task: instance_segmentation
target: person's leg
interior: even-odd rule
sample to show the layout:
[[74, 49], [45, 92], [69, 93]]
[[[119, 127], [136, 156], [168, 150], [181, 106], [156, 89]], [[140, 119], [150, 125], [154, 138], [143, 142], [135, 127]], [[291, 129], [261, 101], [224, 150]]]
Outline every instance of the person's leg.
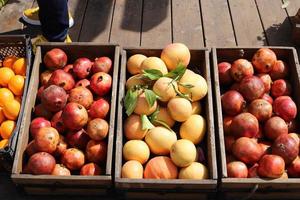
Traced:
[[69, 25], [69, 20], [68, 9], [67, 0], [37, 0], [39, 7], [39, 18], [41, 22], [41, 26], [43, 34], [43, 35], [48, 41], [55, 42], [64, 42], [67, 36]]

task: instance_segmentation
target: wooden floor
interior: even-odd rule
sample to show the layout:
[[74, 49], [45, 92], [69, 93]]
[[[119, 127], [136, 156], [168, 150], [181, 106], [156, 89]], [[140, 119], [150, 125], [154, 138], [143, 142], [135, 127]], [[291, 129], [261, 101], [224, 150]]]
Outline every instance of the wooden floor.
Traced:
[[[139, 46], [155, 48], [160, 48], [171, 42], [182, 42], [186, 44], [191, 48], [221, 46], [259, 46], [263, 45], [280, 46], [294, 46], [291, 40], [291, 18], [300, 7], [300, 0], [289, 0], [290, 4], [286, 9], [282, 9], [282, 0], [69, 0], [69, 8], [75, 20], [75, 25], [70, 30], [70, 34], [73, 41], [90, 41], [104, 43], [117, 43], [123, 46]], [[34, 36], [40, 32], [39, 28], [25, 25], [19, 19], [24, 9], [37, 6], [35, 0], [9, 0], [8, 4], [0, 12], [0, 34], [13, 34], [26, 33]], [[16, 193], [14, 188], [6, 175], [0, 175], [0, 199], [32, 199], [32, 197], [21, 197], [21, 195]]]

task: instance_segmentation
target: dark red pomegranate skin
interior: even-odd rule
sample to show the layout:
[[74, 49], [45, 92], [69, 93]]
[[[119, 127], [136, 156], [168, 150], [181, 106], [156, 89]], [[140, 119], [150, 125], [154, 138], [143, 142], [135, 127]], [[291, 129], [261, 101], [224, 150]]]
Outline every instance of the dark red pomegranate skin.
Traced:
[[251, 137], [249, 138], [256, 136], [259, 131], [259, 124], [257, 119], [256, 118], [256, 117], [249, 113], [242, 113], [233, 118], [231, 125], [231, 134], [237, 138], [242, 137]]
[[247, 101], [251, 101], [250, 102], [256, 99], [260, 98], [264, 95], [265, 91], [265, 89], [264, 84], [262, 80], [256, 76], [246, 76], [248, 77], [244, 77], [240, 83], [239, 91]]
[[282, 157], [287, 165], [288, 164], [289, 164], [298, 156], [299, 152], [299, 145], [297, 141], [291, 136], [287, 134], [283, 134], [285, 135], [279, 135], [281, 136], [277, 137], [272, 146], [272, 154], [274, 154]]
[[223, 111], [227, 114], [231, 116], [234, 116], [242, 112], [244, 107], [246, 103], [242, 95], [238, 92], [234, 90], [229, 90], [231, 91], [228, 91], [222, 95], [221, 99]]

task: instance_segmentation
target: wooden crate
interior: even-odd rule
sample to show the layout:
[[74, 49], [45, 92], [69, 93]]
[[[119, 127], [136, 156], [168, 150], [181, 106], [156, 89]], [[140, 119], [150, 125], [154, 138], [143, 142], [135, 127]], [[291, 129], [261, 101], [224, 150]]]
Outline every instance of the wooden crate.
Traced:
[[[226, 197], [228, 199], [244, 197], [248, 196], [255, 199], [278, 198], [282, 199], [282, 194], [288, 195], [289, 198], [293, 198], [299, 199], [300, 195], [299, 191], [300, 187], [300, 178], [278, 179], [269, 180], [258, 178], [227, 178], [226, 159], [224, 139], [222, 110], [220, 93], [221, 87], [219, 83], [218, 68], [217, 64], [224, 61], [231, 62], [239, 58], [244, 58], [250, 60], [259, 47], [236, 47], [232, 48], [213, 48], [212, 52], [213, 68], [214, 96], [214, 107], [216, 108], [215, 119], [217, 139], [219, 159], [219, 165], [220, 190], [222, 193], [222, 197]], [[278, 59], [285, 61], [290, 67], [290, 76], [289, 81], [291, 82], [293, 89], [293, 98], [298, 108], [300, 108], [300, 97], [298, 93], [300, 89], [300, 71], [298, 57], [295, 49], [291, 47], [268, 47], [276, 53]]]
[[140, 53], [149, 56], [160, 56], [162, 49], [125, 48], [125, 49], [122, 53], [119, 91], [117, 129], [115, 161], [115, 187], [124, 194], [126, 198], [171, 199], [186, 199], [195, 198], [195, 195], [200, 198], [207, 199], [210, 195], [214, 195], [217, 187], [217, 173], [216, 158], [215, 145], [214, 126], [212, 94], [209, 61], [209, 51], [206, 49], [201, 49], [191, 50], [191, 56], [190, 69], [197, 73], [201, 73], [207, 81], [208, 87], [208, 94], [203, 101], [204, 109], [203, 114], [207, 121], [207, 128], [206, 141], [208, 166], [210, 173], [210, 178], [206, 180], [182, 180], [178, 179], [168, 180], [146, 179], [131, 179], [121, 178], [121, 168], [123, 163], [122, 156], [122, 150], [125, 139], [123, 136], [123, 123], [126, 116], [123, 105], [123, 101], [125, 94], [125, 83], [129, 75], [126, 71], [126, 63], [128, 58], [134, 54]]
[[[112, 186], [112, 167], [114, 135], [117, 87], [118, 81], [119, 57], [119, 47], [115, 45], [104, 45], [88, 43], [74, 43], [70, 44], [56, 43], [47, 43], [37, 47], [29, 88], [29, 91], [23, 119], [14, 162], [12, 174], [12, 179], [14, 183], [23, 187], [27, 193], [34, 194], [78, 194], [82, 195], [105, 194]], [[105, 174], [100, 176], [85, 176], [73, 175], [68, 177], [47, 175], [37, 175], [21, 174], [24, 160], [24, 152], [28, 143], [29, 137], [29, 127], [31, 120], [32, 109], [34, 108], [36, 99], [37, 89], [38, 91], [40, 69], [42, 71], [42, 64], [41, 66], [43, 55], [49, 50], [56, 47], [63, 49], [68, 56], [69, 62], [73, 62], [80, 57], [86, 57], [92, 59], [101, 56], [107, 56], [111, 58], [113, 62], [113, 69], [111, 73], [113, 78], [110, 107], [109, 123], [108, 144]]]

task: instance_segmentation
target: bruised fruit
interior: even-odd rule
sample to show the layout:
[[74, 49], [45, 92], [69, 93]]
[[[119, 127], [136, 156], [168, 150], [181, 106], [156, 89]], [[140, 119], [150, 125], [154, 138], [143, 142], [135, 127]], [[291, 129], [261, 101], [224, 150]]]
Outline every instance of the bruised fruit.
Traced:
[[257, 142], [250, 138], [244, 137], [240, 137], [242, 138], [239, 138], [233, 143], [232, 148], [232, 152], [235, 157], [240, 160], [247, 164], [253, 164], [259, 161], [259, 160], [263, 154], [264, 153], [262, 148], [261, 147]]
[[58, 69], [53, 72], [48, 82], [48, 85], [56, 85], [62, 87], [63, 89], [67, 91], [73, 89], [75, 85], [75, 81], [71, 74], [64, 71], [60, 69]]
[[84, 165], [85, 161], [85, 157], [82, 151], [79, 150], [75, 148], [70, 148], [65, 151], [61, 158], [61, 163], [67, 167], [68, 169], [73, 170], [78, 170]]
[[70, 91], [68, 101], [70, 102], [74, 102], [80, 104], [86, 108], [86, 109], [90, 109], [89, 108], [93, 102], [93, 95], [90, 90], [84, 87], [76, 87]]
[[248, 170], [248, 178], [259, 178], [259, 176], [257, 172], [258, 168], [258, 164], [256, 162], [255, 164], [251, 166]]
[[293, 100], [290, 97], [286, 96], [281, 96], [277, 98], [276, 98], [274, 102], [273, 103], [273, 107], [274, 113], [282, 118], [286, 121], [288, 122], [294, 120], [297, 114], [297, 107]]
[[173, 70], [178, 67], [179, 64], [183, 64], [186, 68], [188, 66], [191, 57], [190, 52], [187, 46], [181, 43], [174, 43], [167, 45], [163, 50], [161, 54], [161, 59], [165, 62], [167, 67], [169, 71]]
[[80, 175], [89, 176], [93, 176], [102, 174], [101, 173], [101, 169], [97, 164], [93, 163], [87, 163], [89, 164], [85, 164], [84, 167], [83, 165], [80, 171]]
[[56, 69], [63, 68], [67, 63], [67, 57], [66, 53], [62, 50], [58, 48], [55, 48], [47, 52], [44, 56], [43, 61], [46, 67], [48, 67], [50, 69]]
[[110, 107], [109, 103], [103, 98], [102, 98], [98, 99], [99, 100], [93, 102], [88, 112], [90, 117], [93, 118], [104, 118], [102, 119], [106, 118], [107, 115], [109, 111]]
[[146, 163], [148, 160], [150, 155], [150, 151], [148, 146], [144, 141], [140, 140], [130, 140], [126, 142], [123, 147], [123, 156], [126, 161], [131, 160], [135, 160], [141, 163], [142, 164]]
[[137, 74], [142, 73], [141, 66], [142, 63], [147, 57], [141, 54], [137, 54], [130, 56], [127, 62], [127, 69], [130, 74], [133, 75]]
[[52, 113], [45, 108], [42, 104], [39, 104], [35, 106], [34, 109], [34, 113], [36, 117], [42, 117], [49, 120], [52, 118], [53, 114], [54, 113]]
[[242, 162], [238, 161], [235, 161], [227, 163], [227, 176], [231, 178], [247, 178], [248, 176], [248, 171], [247, 166]]
[[283, 79], [279, 79], [275, 81], [274, 81], [272, 85], [271, 91], [271, 95], [276, 98], [276, 97], [283, 96], [287, 96], [291, 95], [291, 86], [289, 82]]
[[30, 127], [30, 131], [32, 138], [36, 138], [35, 137], [39, 129], [43, 127], [51, 127], [51, 122], [46, 119], [42, 117], [38, 117], [34, 119], [31, 122]]
[[70, 170], [63, 165], [61, 164], [56, 164], [51, 174], [51, 175], [62, 176], [70, 176], [71, 174]]
[[112, 62], [110, 58], [108, 57], [100, 57], [95, 59], [93, 64], [92, 67], [92, 73], [102, 72], [109, 73], [110, 70], [112, 66]]
[[258, 74], [257, 76], [262, 80], [264, 85], [265, 91], [266, 93], [270, 91], [272, 83], [272, 80], [269, 74]]
[[158, 156], [153, 158], [146, 164], [144, 172], [144, 178], [147, 179], [176, 179], [178, 175], [178, 170], [176, 166], [169, 157], [163, 156]]
[[243, 96], [246, 100], [251, 101], [262, 97], [265, 92], [264, 84], [262, 80], [259, 78], [255, 76], [248, 76], [244, 78], [243, 78], [240, 83], [239, 91]]
[[272, 106], [273, 102], [273, 98], [268, 94], [266, 93], [260, 98], [265, 100], [268, 101]]
[[55, 168], [56, 162], [54, 158], [51, 154], [44, 152], [39, 152], [34, 154], [30, 157], [27, 165], [30, 172], [35, 175], [44, 175], [51, 174], [54, 168]]
[[223, 118], [223, 130], [225, 135], [230, 135], [231, 131], [231, 125], [233, 117], [227, 116]]
[[163, 75], [167, 74], [168, 72], [167, 66], [165, 64], [160, 58], [154, 57], [149, 57], [142, 61], [140, 68], [142, 72], [144, 70], [148, 70], [152, 69], [160, 71]]
[[197, 162], [194, 162], [190, 164], [190, 165], [180, 169], [178, 177], [180, 179], [208, 179], [209, 177], [209, 175], [208, 170], [206, 166], [202, 164]]
[[272, 69], [269, 74], [270, 74], [270, 75], [272, 79], [272, 80], [283, 79], [287, 77], [289, 73], [289, 68], [287, 64], [281, 60], [277, 60], [273, 66]]
[[238, 92], [234, 90], [229, 90], [221, 96], [221, 98], [222, 108], [225, 113], [231, 116], [234, 116], [242, 112], [246, 104], [246, 103], [242, 95]]
[[281, 118], [277, 116], [275, 116], [266, 121], [266, 122], [264, 126], [264, 133], [266, 137], [272, 140], [275, 140], [278, 136], [289, 133], [288, 132], [288, 127], [284, 120]]
[[37, 151], [52, 153], [56, 151], [57, 145], [59, 141], [59, 134], [56, 129], [55, 129], [51, 127], [43, 127], [38, 130], [35, 136], [35, 147]]
[[89, 76], [93, 63], [87, 58], [79, 58], [74, 62], [73, 67], [73, 72], [79, 79], [83, 79]]
[[263, 99], [257, 99], [253, 101], [252, 101], [248, 108], [248, 110], [251, 114], [255, 116], [259, 122], [263, 122], [271, 118], [272, 114], [272, 105], [267, 101]]
[[129, 160], [131, 161], [127, 161], [122, 167], [121, 172], [121, 177], [123, 178], [127, 178], [142, 179], [143, 177], [143, 167], [141, 163], [135, 160]]
[[234, 61], [231, 67], [230, 72], [232, 77], [235, 81], [240, 82], [244, 77], [248, 76], [252, 76], [254, 74], [254, 70], [252, 65], [248, 60], [244, 59], [239, 59], [235, 61]]
[[96, 163], [104, 162], [106, 158], [107, 152], [107, 145], [105, 141], [98, 141], [90, 140], [87, 145], [86, 148], [86, 155], [88, 161]]
[[226, 135], [224, 138], [226, 152], [231, 153], [232, 151], [232, 146], [235, 142], [235, 138], [234, 137], [230, 135]]
[[203, 139], [205, 135], [206, 129], [206, 120], [200, 115], [191, 115], [186, 121], [181, 124], [179, 134], [180, 132], [180, 137], [183, 139], [185, 139], [189, 140], [195, 144], [195, 145], [201, 142]]
[[292, 163], [288, 166], [287, 171], [289, 177], [295, 178], [299, 178], [300, 176], [300, 158], [298, 157], [295, 159], [294, 159]]
[[67, 133], [66, 138], [70, 146], [76, 148], [83, 150], [84, 150], [87, 144], [90, 140], [90, 137], [89, 137], [84, 129], [82, 129], [78, 131], [71, 131]]
[[255, 69], [256, 70], [261, 73], [266, 73], [271, 71], [276, 61], [277, 60], [276, 55], [271, 49], [265, 48], [260, 48], [254, 55], [252, 59], [252, 62]]
[[156, 110], [157, 106], [157, 102], [156, 100], [152, 106], [150, 106], [146, 98], [146, 96], [144, 92], [140, 94], [137, 99], [136, 106], [134, 110], [134, 114], [135, 113], [139, 115], [149, 115], [151, 114]]
[[56, 152], [55, 150], [54, 154], [56, 157], [61, 157], [67, 149], [68, 146], [64, 136], [60, 135], [59, 137], [59, 141], [57, 145]]
[[232, 135], [238, 138], [239, 137], [254, 137], [259, 131], [259, 124], [257, 118], [253, 115], [249, 113], [242, 113], [233, 118], [230, 128], [231, 132]]
[[152, 153], [158, 155], [168, 155], [173, 144], [177, 141], [177, 137], [175, 133], [174, 132], [167, 129], [168, 128], [160, 127], [156, 127], [149, 130], [148, 131], [145, 137], [145, 141], [149, 147]]
[[34, 154], [38, 152], [35, 147], [35, 140], [32, 140], [27, 146], [25, 152], [26, 150], [26, 152], [28, 156], [32, 156]]
[[103, 96], [109, 93], [111, 89], [112, 83], [112, 78], [109, 74], [102, 72], [98, 72], [91, 77], [90, 82], [90, 87], [92, 91], [96, 94], [100, 96]]
[[61, 109], [65, 107], [67, 100], [67, 95], [64, 89], [60, 87], [55, 85], [52, 85], [50, 86], [44, 90], [41, 96], [41, 102], [44, 107], [48, 110], [52, 112], [57, 112], [61, 110]]
[[153, 124], [153, 125], [157, 126], [162, 125], [158, 122], [162, 122], [166, 123], [171, 129], [174, 126], [175, 122], [175, 121], [171, 116], [167, 109], [168, 108], [162, 107], [160, 107], [159, 110], [158, 115], [157, 113], [156, 119]]
[[63, 110], [62, 115], [62, 119], [65, 126], [67, 128], [70, 130], [79, 130], [87, 124], [88, 120], [88, 114], [85, 108], [81, 105], [80, 104], [71, 102], [72, 103], [68, 103]]
[[142, 140], [145, 136], [148, 130], [148, 129], [143, 130], [142, 127], [142, 123], [140, 115], [132, 114], [125, 120], [124, 127], [124, 133], [127, 140]]
[[196, 156], [197, 154], [195, 145], [190, 141], [185, 139], [179, 139], [181, 140], [177, 140], [172, 146], [170, 150], [170, 156], [174, 164], [179, 167], [186, 167], [193, 163], [196, 159]]
[[299, 143], [291, 135], [287, 134], [284, 134], [277, 137], [272, 146], [272, 154], [274, 154], [280, 156], [284, 159], [285, 163], [288, 164], [290, 163], [298, 156], [299, 152]]
[[60, 111], [55, 114], [54, 115], [51, 120], [51, 126], [56, 129], [59, 133], [64, 133], [66, 131], [66, 127], [64, 125], [62, 118], [62, 111]]
[[219, 80], [221, 85], [228, 85], [232, 83], [233, 81], [233, 80], [230, 73], [231, 65], [230, 63], [226, 62], [222, 62], [218, 64], [218, 66]]
[[106, 138], [108, 133], [109, 128], [109, 124], [103, 119], [99, 118], [96, 118], [88, 122], [87, 129], [87, 133], [90, 137], [91, 139], [96, 140], [102, 140]]
[[45, 71], [40, 74], [40, 82], [42, 86], [46, 86], [47, 85], [50, 78], [52, 74], [52, 71], [48, 70]]
[[75, 86], [76, 87], [86, 87], [86, 88], [90, 86], [90, 81], [86, 79], [82, 79], [76, 83]]
[[260, 177], [273, 178], [280, 178], [284, 172], [285, 168], [285, 163], [283, 159], [279, 156], [275, 155], [264, 155], [259, 162], [259, 166], [257, 171]]
[[183, 122], [185, 121], [191, 116], [192, 112], [192, 106], [190, 102], [187, 99], [179, 97], [174, 97], [176, 98], [173, 98], [168, 102], [167, 107], [169, 113], [173, 119], [179, 122]]
[[154, 83], [153, 88], [153, 92], [154, 92], [159, 96], [159, 100], [163, 102], [167, 102], [171, 99], [175, 97], [177, 93], [176, 92], [178, 89], [177, 82], [170, 78], [166, 77], [161, 77]]

